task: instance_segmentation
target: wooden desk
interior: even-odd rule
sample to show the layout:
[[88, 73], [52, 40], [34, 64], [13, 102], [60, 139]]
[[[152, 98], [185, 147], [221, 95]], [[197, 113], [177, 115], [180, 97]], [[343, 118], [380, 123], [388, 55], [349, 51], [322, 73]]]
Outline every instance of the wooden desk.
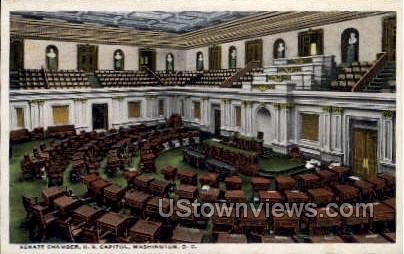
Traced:
[[182, 184], [181, 184], [177, 187], [176, 192], [177, 196], [178, 194], [178, 198], [189, 199], [189, 200], [193, 200], [196, 198], [197, 194], [197, 187], [192, 185]]
[[95, 220], [99, 213], [100, 215], [101, 210], [99, 210], [87, 205], [82, 205], [74, 210], [73, 213], [73, 217], [77, 219], [86, 223], [89, 223]]
[[268, 189], [271, 182], [271, 180], [263, 177], [252, 177], [251, 180], [251, 184], [254, 191], [266, 190]]
[[162, 196], [167, 196], [169, 191], [169, 188], [171, 184], [169, 181], [163, 180], [158, 180], [154, 179], [156, 180], [151, 181], [149, 185], [150, 187], [151, 192], [155, 195]]
[[104, 188], [104, 198], [112, 202], [120, 202], [123, 197], [125, 193], [125, 189], [121, 187], [114, 184], [112, 184]]
[[276, 203], [281, 202], [283, 198], [282, 197], [281, 193], [278, 191], [259, 191], [258, 194], [260, 202], [273, 204]]
[[154, 179], [155, 178], [151, 175], [147, 175], [144, 174], [140, 175], [133, 180], [133, 183], [136, 188], [140, 190], [146, 191], [146, 192], [150, 191], [149, 187], [150, 181], [151, 183]]
[[353, 201], [358, 198], [359, 194], [359, 190], [356, 188], [352, 186], [348, 185], [343, 185], [343, 184], [341, 185], [335, 185], [335, 188], [336, 192], [335, 192], [339, 202], [352, 201]]
[[87, 187], [94, 181], [101, 179], [98, 175], [94, 174], [91, 174], [84, 176], [82, 179], [83, 184], [87, 185]]
[[217, 242], [220, 243], [247, 243], [247, 239], [246, 235], [242, 234], [235, 234], [223, 233], [219, 233], [218, 235]]
[[208, 191], [201, 191], [200, 194], [200, 198], [202, 202], [216, 202], [218, 199], [220, 195], [220, 189], [216, 188], [210, 187]]
[[125, 215], [118, 213], [108, 212], [102, 216], [98, 219], [97, 220], [97, 227], [99, 232], [111, 231], [115, 237], [117, 237], [125, 234], [125, 226], [126, 222], [129, 217]]
[[206, 185], [208, 185], [214, 187], [218, 187], [218, 181], [219, 179], [218, 174], [209, 172], [204, 173], [200, 178], [199, 176], [199, 181], [201, 186]]
[[334, 201], [334, 193], [324, 188], [318, 188], [316, 189], [309, 189], [307, 192], [312, 201], [318, 205], [325, 205]]
[[341, 166], [337, 166], [332, 168], [329, 170], [335, 173], [336, 173], [337, 177], [339, 182], [343, 182], [345, 179], [345, 178], [350, 170], [349, 168]]
[[226, 186], [226, 189], [229, 190], [241, 190], [242, 186], [242, 181], [241, 177], [237, 176], [229, 176], [231, 177], [226, 177], [224, 181]]
[[225, 198], [226, 202], [231, 203], [238, 203], [245, 202], [246, 199], [245, 194], [242, 190], [230, 190], [225, 192]]
[[125, 193], [125, 197], [126, 205], [131, 208], [137, 209], [140, 211], [143, 209], [148, 199], [152, 197], [153, 196], [149, 194], [141, 191], [136, 191], [130, 190], [132, 191], [128, 191]]
[[177, 174], [178, 169], [171, 166], [168, 166], [161, 169], [161, 172], [164, 176], [165, 180], [174, 180]]
[[289, 203], [304, 203], [308, 202], [309, 198], [306, 194], [300, 191], [294, 190], [292, 191], [285, 191], [284, 194], [285, 192], [286, 201]]
[[174, 243], [201, 243], [202, 241], [204, 232], [202, 230], [193, 228], [188, 228], [180, 226], [178, 226], [174, 229], [172, 239], [173, 244]]
[[57, 208], [61, 213], [65, 214], [70, 210], [74, 209], [75, 208], [79, 205], [80, 201], [77, 199], [73, 199], [72, 197], [68, 196], [62, 196], [57, 198], [53, 201], [55, 208]]
[[277, 185], [277, 190], [281, 191], [284, 190], [289, 190], [293, 189], [295, 185], [295, 181], [292, 177], [288, 176], [277, 176], [276, 178], [275, 176], [276, 187]]
[[181, 184], [184, 184], [197, 185], [197, 173], [193, 170], [183, 170], [178, 173], [177, 176], [180, 180]]
[[364, 199], [371, 200], [374, 198], [375, 194], [372, 184], [366, 181], [362, 180], [357, 180], [352, 184], [360, 190], [361, 198]]
[[[372, 222], [383, 222], [394, 221], [395, 219], [395, 209], [383, 203], [380, 203], [376, 202], [374, 203], [373, 204], [373, 217], [371, 218]], [[369, 213], [371, 212], [369, 211], [368, 211]]]
[[46, 204], [51, 204], [54, 199], [61, 196], [65, 194], [65, 192], [62, 188], [58, 186], [54, 186], [54, 187], [47, 188], [42, 191], [42, 196]]
[[375, 176], [372, 177], [368, 178], [367, 177], [366, 181], [372, 184], [373, 184], [374, 187], [373, 187], [376, 192], [382, 192], [386, 186], [386, 182], [382, 178]]
[[298, 182], [298, 184], [302, 190], [304, 190], [316, 188], [320, 186], [320, 177], [314, 174], [305, 174], [297, 176]]
[[162, 223], [160, 222], [148, 221], [141, 219], [140, 220], [136, 222], [136, 224], [131, 227], [129, 231], [129, 233], [134, 242], [143, 243], [145, 243], [158, 242], [162, 228]]
[[382, 201], [382, 202], [388, 206], [394, 209], [396, 209], [396, 199], [394, 198], [389, 198]]
[[324, 169], [326, 170], [321, 170], [315, 173], [320, 177], [321, 181], [321, 184], [322, 186], [331, 185], [335, 184], [337, 177], [336, 173], [330, 170]]

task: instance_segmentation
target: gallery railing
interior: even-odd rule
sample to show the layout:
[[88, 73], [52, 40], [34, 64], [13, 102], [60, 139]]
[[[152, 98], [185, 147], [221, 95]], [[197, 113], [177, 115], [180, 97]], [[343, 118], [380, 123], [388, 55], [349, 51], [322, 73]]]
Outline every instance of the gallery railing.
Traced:
[[232, 87], [233, 83], [240, 79], [243, 76], [247, 73], [251, 71], [253, 68], [258, 67], [258, 62], [256, 61], [252, 61], [244, 65], [246, 66], [235, 73], [235, 74], [228, 78], [222, 83], [221, 87], [228, 87], [226, 88]]
[[366, 87], [371, 81], [379, 72], [383, 67], [385, 63], [387, 60], [387, 52], [383, 52], [379, 54], [378, 53], [378, 57], [376, 61], [366, 73], [360, 78], [356, 84], [352, 87], [351, 92], [354, 92], [363, 91]]

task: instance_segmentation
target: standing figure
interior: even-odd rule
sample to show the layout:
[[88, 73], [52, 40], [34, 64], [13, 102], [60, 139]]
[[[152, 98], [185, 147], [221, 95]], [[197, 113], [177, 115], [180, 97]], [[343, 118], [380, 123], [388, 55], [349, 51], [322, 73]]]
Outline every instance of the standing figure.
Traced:
[[169, 72], [174, 72], [174, 58], [172, 54], [170, 53], [169, 53], [166, 58], [166, 71]]
[[47, 59], [47, 69], [50, 70], [57, 70], [58, 66], [57, 58], [57, 54], [53, 46], [49, 46], [51, 47], [48, 47], [48, 51], [46, 55]]
[[197, 55], [197, 71], [202, 71], [204, 68], [204, 61], [202, 52], [198, 52]]
[[355, 33], [351, 32], [348, 40], [347, 55], [346, 62], [350, 64], [351, 64], [356, 61], [356, 45], [358, 41], [358, 40]]
[[115, 70], [123, 70], [123, 56], [119, 50], [118, 49], [115, 53], [114, 58], [114, 64]]
[[231, 48], [230, 52], [230, 56], [229, 67], [230, 69], [234, 69], [237, 68], [237, 53], [235, 48], [233, 48], [235, 47]]
[[280, 42], [277, 49], [277, 58], [284, 58], [285, 56], [285, 47], [283, 42]]

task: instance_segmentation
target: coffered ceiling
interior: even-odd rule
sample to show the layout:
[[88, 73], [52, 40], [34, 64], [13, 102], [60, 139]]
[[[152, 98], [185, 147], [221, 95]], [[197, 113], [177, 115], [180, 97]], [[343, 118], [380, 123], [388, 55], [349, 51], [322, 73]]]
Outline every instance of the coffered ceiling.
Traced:
[[183, 49], [193, 48], [272, 34], [306, 28], [360, 18], [369, 16], [382, 14], [382, 12], [278, 12], [235, 12], [231, 11], [219, 12], [201, 12], [195, 11], [173, 12], [53, 12], [37, 12], [13, 12], [11, 16], [11, 37], [52, 40], [75, 41], [86, 43], [97, 43], [134, 45], [148, 47], [165, 47]]

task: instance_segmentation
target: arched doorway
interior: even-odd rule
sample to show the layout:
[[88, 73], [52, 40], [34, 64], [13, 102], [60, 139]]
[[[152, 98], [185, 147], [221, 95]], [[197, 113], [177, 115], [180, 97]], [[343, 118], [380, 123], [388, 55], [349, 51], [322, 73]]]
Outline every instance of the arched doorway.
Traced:
[[267, 145], [271, 145], [272, 143], [273, 138], [272, 123], [271, 115], [269, 111], [266, 108], [262, 107], [257, 112], [256, 120], [256, 124], [257, 136], [260, 132], [262, 136], [263, 135], [264, 144]]

